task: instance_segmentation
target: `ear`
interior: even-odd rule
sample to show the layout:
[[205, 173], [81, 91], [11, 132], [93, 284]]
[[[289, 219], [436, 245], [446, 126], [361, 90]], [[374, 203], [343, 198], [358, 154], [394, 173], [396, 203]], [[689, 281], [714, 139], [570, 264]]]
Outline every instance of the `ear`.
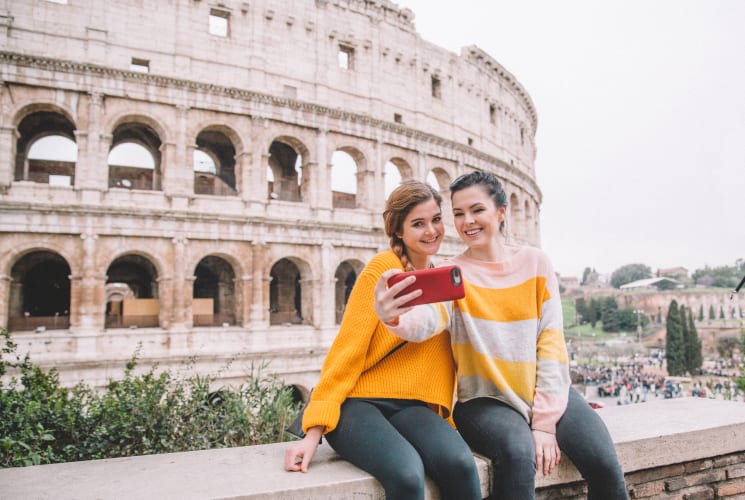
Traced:
[[506, 216], [507, 207], [505, 206], [501, 206], [497, 208], [497, 210], [498, 218], [499, 222], [503, 222]]

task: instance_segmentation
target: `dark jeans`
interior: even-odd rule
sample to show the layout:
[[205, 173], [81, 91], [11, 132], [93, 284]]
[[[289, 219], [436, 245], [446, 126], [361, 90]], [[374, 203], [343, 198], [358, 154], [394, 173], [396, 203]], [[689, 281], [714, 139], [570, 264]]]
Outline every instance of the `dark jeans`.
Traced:
[[[461, 434], [473, 449], [491, 460], [493, 471], [491, 499], [534, 499], [536, 467], [534, 442], [530, 426], [520, 414], [508, 405], [491, 398], [479, 398], [463, 403], [457, 403], [454, 412], [454, 419]], [[618, 461], [613, 443], [604, 423], [579, 393], [570, 388], [567, 408], [557, 425], [557, 441], [562, 454], [569, 457], [588, 484], [588, 500], [601, 499], [605, 500], [628, 499], [622, 468]]]
[[347, 399], [342, 405], [340, 418], [337, 427], [325, 436], [328, 442], [340, 456], [376, 477], [382, 484], [385, 490], [386, 500], [409, 500], [424, 499], [425, 472], [438, 486], [441, 499], [482, 499], [476, 464], [471, 451], [455, 429], [423, 403], [415, 400], [381, 399]]

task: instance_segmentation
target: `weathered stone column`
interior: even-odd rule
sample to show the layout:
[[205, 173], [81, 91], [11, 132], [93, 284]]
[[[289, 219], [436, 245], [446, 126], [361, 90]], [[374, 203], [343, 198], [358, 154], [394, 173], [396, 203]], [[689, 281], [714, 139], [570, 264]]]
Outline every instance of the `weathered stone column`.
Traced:
[[[328, 220], [333, 206], [333, 195], [331, 187], [331, 176], [332, 164], [327, 150], [328, 146], [328, 130], [322, 128], [317, 130], [316, 139], [316, 162], [310, 172], [312, 184], [310, 187], [313, 191], [314, 195], [311, 200], [311, 207], [317, 209], [321, 220]], [[305, 172], [303, 178], [305, 181]]]
[[264, 274], [263, 264], [268, 248], [266, 242], [261, 241], [253, 243], [252, 274], [252, 293], [250, 322], [253, 327], [261, 328], [265, 328], [269, 326], [269, 296], [268, 289], [270, 278], [269, 274]]
[[174, 268], [174, 278], [172, 283], [173, 303], [173, 308], [171, 316], [172, 320], [172, 327], [184, 327], [187, 321], [191, 322], [191, 318], [187, 318], [186, 295], [186, 282], [187, 278], [185, 270], [185, 259], [186, 245], [189, 243], [185, 237], [176, 237], [172, 239], [173, 247], [174, 260], [173, 264]]
[[189, 107], [184, 105], [176, 105], [178, 129], [176, 143], [164, 142], [161, 146], [161, 160], [160, 165], [162, 178], [162, 187], [165, 194], [174, 197], [174, 208], [181, 209], [186, 208], [186, 199], [194, 193], [194, 185], [193, 162], [187, 156], [187, 120]]
[[335, 286], [335, 271], [333, 265], [334, 248], [332, 244], [328, 242], [324, 242], [321, 246], [321, 264], [320, 268], [317, 272], [320, 277], [318, 290], [314, 290], [314, 304], [318, 303], [319, 315], [315, 316], [320, 319], [317, 321], [319, 328], [330, 328], [334, 326], [335, 322], [336, 299]]
[[[2, 273], [0, 276], [0, 326], [7, 327], [9, 318], [13, 313], [14, 309], [11, 303], [11, 277]], [[20, 305], [16, 305], [15, 310], [20, 309]]]
[[[70, 320], [76, 331], [87, 332], [99, 332], [103, 330], [105, 322], [105, 286], [106, 276], [97, 274], [95, 253], [98, 236], [91, 231], [86, 231], [80, 235], [82, 246], [81, 272], [77, 281], [79, 288], [79, 294], [71, 293], [71, 301]], [[73, 308], [72, 297], [78, 297], [79, 305]], [[75, 282], [71, 282], [72, 287]]]
[[107, 156], [102, 149], [101, 123], [103, 111], [103, 94], [99, 92], [92, 92], [87, 96], [88, 106], [86, 121], [87, 129], [75, 131], [76, 140], [79, 152], [75, 169], [75, 179], [74, 184], [77, 189], [84, 191], [83, 202], [96, 203], [100, 202], [101, 193], [107, 190]]

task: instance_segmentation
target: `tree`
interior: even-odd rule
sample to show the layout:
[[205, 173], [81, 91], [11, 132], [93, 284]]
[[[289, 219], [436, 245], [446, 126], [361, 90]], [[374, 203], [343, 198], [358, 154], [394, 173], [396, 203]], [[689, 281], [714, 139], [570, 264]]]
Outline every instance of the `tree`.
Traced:
[[615, 332], [619, 331], [618, 305], [615, 298], [611, 296], [604, 298], [602, 305], [602, 314], [601, 318], [603, 323], [603, 331], [608, 332]]
[[613, 287], [618, 288], [623, 285], [635, 281], [652, 277], [652, 272], [650, 267], [640, 263], [636, 263], [632, 264], [629, 264], [622, 266], [614, 271], [611, 276], [610, 282]]
[[711, 304], [709, 310], [709, 319], [712, 320], [716, 319], [716, 315], [715, 310], [713, 304]]
[[670, 376], [679, 376], [685, 374], [685, 365], [684, 358], [685, 354], [682, 333], [680, 315], [677, 301], [673, 299], [669, 305], [668, 312], [666, 319], [666, 349], [667, 369]]
[[702, 303], [700, 306], [698, 318], [698, 322], [699, 320], [700, 322], [704, 320], [704, 307]]
[[592, 272], [591, 268], [590, 267], [586, 267], [583, 272], [581, 284], [582, 285], [588, 284], [587, 283], [588, 278]]
[[686, 331], [687, 335], [686, 358], [688, 372], [692, 375], [699, 373], [703, 363], [702, 350], [702, 345], [696, 329], [692, 313], [688, 318], [688, 326]]

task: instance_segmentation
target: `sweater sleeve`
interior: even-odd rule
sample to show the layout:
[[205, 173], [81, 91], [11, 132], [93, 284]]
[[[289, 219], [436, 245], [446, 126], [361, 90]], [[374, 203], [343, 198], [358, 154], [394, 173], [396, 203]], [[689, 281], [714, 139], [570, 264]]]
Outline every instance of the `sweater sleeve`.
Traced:
[[371, 340], [380, 323], [373, 309], [374, 288], [381, 274], [386, 270], [401, 264], [396, 257], [392, 259], [384, 254], [377, 254], [360, 273], [350, 294], [338, 333], [329, 350], [324, 362], [319, 381], [313, 390], [310, 401], [305, 411], [302, 425], [304, 431], [313, 426], [324, 426], [326, 433], [332, 431], [336, 426], [339, 418], [341, 405], [356, 383], [362, 372], [366, 369], [367, 355]]
[[389, 330], [396, 335], [405, 340], [416, 342], [422, 342], [447, 329], [451, 314], [452, 302], [438, 303], [424, 304], [416, 306], [410, 311], [400, 317], [397, 326], [386, 325]]
[[541, 310], [540, 318], [538, 323], [536, 388], [532, 410], [532, 429], [555, 434], [556, 424], [563, 414], [566, 408], [571, 383], [568, 368], [568, 357], [563, 330], [563, 315], [557, 279], [548, 257], [544, 255], [539, 264], [538, 275], [545, 278], [537, 281], [544, 284], [536, 291]]

